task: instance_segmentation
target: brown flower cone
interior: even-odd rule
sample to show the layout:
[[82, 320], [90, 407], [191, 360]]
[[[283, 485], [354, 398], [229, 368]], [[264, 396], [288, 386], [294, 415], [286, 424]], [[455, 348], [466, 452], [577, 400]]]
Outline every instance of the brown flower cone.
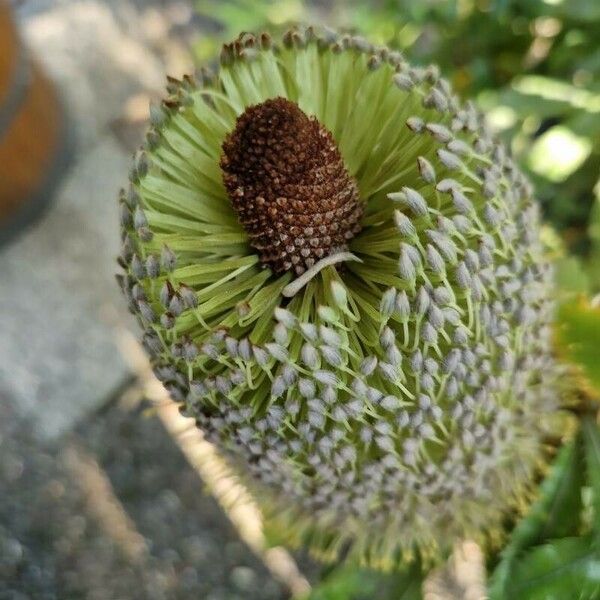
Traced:
[[298, 276], [319, 260], [337, 251], [346, 249], [348, 241], [359, 231], [363, 210], [355, 180], [348, 173], [331, 133], [313, 117], [308, 117], [295, 103], [283, 98], [274, 98], [249, 108], [238, 118], [235, 129], [224, 141], [221, 162], [224, 184], [241, 223], [249, 235], [251, 245], [258, 251], [261, 261], [277, 273], [293, 269]]

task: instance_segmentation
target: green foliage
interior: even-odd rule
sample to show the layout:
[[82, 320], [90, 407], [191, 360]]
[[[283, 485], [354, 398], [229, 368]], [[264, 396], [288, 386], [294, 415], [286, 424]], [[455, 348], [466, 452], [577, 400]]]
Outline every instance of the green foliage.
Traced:
[[588, 261], [587, 272], [591, 280], [594, 294], [600, 292], [600, 181], [596, 186], [595, 190], [596, 196], [596, 200], [593, 207], [590, 219], [590, 223], [588, 231], [592, 246]]
[[587, 294], [590, 289], [590, 280], [585, 268], [580, 258], [575, 256], [566, 256], [557, 261], [555, 267], [556, 271], [555, 280], [558, 287], [567, 295], [572, 299], [574, 294]]
[[312, 593], [308, 600], [422, 600], [422, 575], [420, 567], [416, 564], [408, 570], [387, 574], [367, 570], [350, 565], [343, 565], [333, 570]]
[[[581, 599], [588, 600], [600, 598], [600, 430], [594, 418], [585, 415], [582, 420], [581, 433], [567, 446], [563, 447], [557, 458], [550, 474], [541, 486], [540, 497], [527, 516], [517, 524], [490, 581], [490, 600], [506, 600], [514, 598], [521, 600]], [[590, 492], [591, 523], [585, 524], [581, 518], [583, 506], [582, 498], [586, 490]]]
[[198, 59], [203, 62], [211, 60], [217, 55], [221, 44], [232, 40], [242, 31], [257, 31], [265, 29], [271, 30], [277, 29], [287, 23], [306, 20], [308, 14], [306, 6], [302, 0], [200, 0], [196, 2], [197, 13], [219, 24], [219, 33], [200, 37], [196, 45], [196, 54]]
[[520, 560], [512, 575], [505, 598], [517, 598], [521, 600], [550, 600], [554, 598], [562, 600], [574, 599], [589, 600], [600, 597], [600, 557], [592, 545], [590, 536], [582, 536], [559, 539], [537, 547], [525, 554]]
[[490, 596], [492, 600], [503, 600], [509, 597], [506, 593], [514, 575], [514, 570], [518, 558], [524, 549], [541, 543], [553, 537], [573, 534], [577, 531], [580, 521], [580, 513], [582, 505], [581, 492], [583, 469], [581, 446], [581, 440], [578, 438], [562, 448], [548, 476], [541, 485], [539, 497], [526, 516], [517, 523], [507, 544], [501, 554], [501, 559], [492, 576], [490, 588]]
[[566, 358], [580, 367], [586, 379], [593, 388], [588, 391], [595, 396], [600, 394], [600, 308], [595, 307], [585, 300], [569, 302], [562, 303], [559, 313], [559, 328], [558, 328], [560, 348]]
[[587, 472], [587, 478], [591, 488], [592, 510], [592, 529], [596, 545], [600, 549], [600, 431], [596, 422], [589, 417], [583, 420], [582, 429], [585, 442], [585, 456]]
[[377, 588], [377, 577], [370, 577], [362, 571], [344, 566], [334, 571], [328, 578], [324, 579], [311, 595], [309, 600], [358, 600], [362, 598], [369, 598], [374, 594]]
[[[594, 76], [600, 65], [600, 53], [597, 42], [600, 35], [599, 4], [593, 0], [572, 2], [568, 1], [547, 3], [540, 0], [504, 0], [488, 3], [455, 2], [413, 3], [429, 7], [417, 15], [398, 10], [394, 19], [416, 20], [421, 30], [414, 47], [423, 61], [436, 61], [446, 73], [451, 74], [454, 87], [467, 96], [477, 95], [480, 105], [489, 111], [492, 124], [501, 133], [532, 178], [547, 215], [558, 228], [566, 233], [569, 246], [579, 251], [587, 249], [586, 227], [593, 202], [592, 190], [598, 179], [600, 168], [600, 86]], [[392, 18], [397, 2], [388, 2], [388, 17]]]

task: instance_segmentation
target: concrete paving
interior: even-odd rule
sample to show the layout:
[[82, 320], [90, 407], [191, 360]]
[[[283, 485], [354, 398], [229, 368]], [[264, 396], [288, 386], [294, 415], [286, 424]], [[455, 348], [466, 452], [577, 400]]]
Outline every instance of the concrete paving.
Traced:
[[2, 334], [0, 365], [0, 387], [13, 403], [21, 416], [31, 421], [36, 434], [47, 440], [56, 439], [88, 412], [104, 402], [129, 378], [129, 373], [115, 343], [115, 330], [128, 324], [128, 319], [114, 279], [115, 260], [119, 245], [115, 197], [127, 171], [127, 155], [113, 139], [104, 138], [77, 162], [58, 194], [53, 206], [44, 219], [5, 249], [0, 256], [0, 330]]
[[[13, 403], [18, 414], [31, 421], [34, 434], [44, 441], [56, 440], [99, 405], [104, 404], [131, 376], [118, 351], [115, 335], [130, 323], [114, 280], [115, 258], [119, 248], [116, 198], [119, 187], [125, 185], [130, 153], [140, 141], [149, 98], [160, 94], [165, 80], [166, 58], [173, 62], [173, 45], [180, 50], [177, 42], [168, 38], [169, 24], [165, 21], [159, 43], [156, 25], [148, 27], [148, 10], [160, 22], [166, 5], [160, 2], [65, 0], [54, 2], [29, 0], [19, 3], [17, 15], [27, 45], [57, 83], [76, 140], [71, 169], [44, 218], [0, 252], [0, 391]], [[180, 52], [177, 69], [190, 70], [191, 57]], [[133, 129], [129, 125], [132, 101], [137, 114]]]
[[0, 493], [0, 600], [69, 600], [77, 598], [89, 600], [282, 600], [289, 595], [242, 542], [213, 497], [202, 491], [203, 484], [157, 418], [152, 415], [145, 403], [134, 405], [117, 399], [98, 414], [82, 423], [67, 435], [54, 448], [45, 448], [11, 410], [9, 405], [0, 403], [0, 484], [11, 493]]
[[[89, 0], [58, 4], [51, 8], [23, 18], [22, 31], [28, 45], [58, 85], [68, 108], [68, 115], [75, 128], [80, 154], [97, 143], [106, 131], [108, 124], [122, 112], [124, 104], [131, 95], [142, 90], [159, 91], [163, 86], [165, 75], [163, 65], [159, 57], [144, 44], [144, 37], [136, 20], [133, 7], [129, 6], [131, 16], [129, 20], [119, 19], [106, 3]], [[123, 2], [121, 12], [131, 3]]]

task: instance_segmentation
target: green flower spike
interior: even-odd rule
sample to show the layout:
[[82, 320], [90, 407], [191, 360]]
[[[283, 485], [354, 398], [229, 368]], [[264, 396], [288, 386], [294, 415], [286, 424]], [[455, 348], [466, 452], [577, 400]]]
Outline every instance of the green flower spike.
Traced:
[[432, 561], [444, 554], [455, 539], [467, 537], [484, 543], [497, 536], [506, 513], [530, 494], [534, 477], [546, 457], [544, 438], [556, 432], [558, 368], [551, 354], [551, 271], [541, 243], [538, 210], [529, 185], [504, 148], [492, 136], [471, 102], [462, 105], [435, 67], [412, 68], [400, 54], [356, 38], [306, 28], [289, 31], [278, 45], [267, 35], [244, 34], [223, 48], [218, 75], [168, 81], [169, 99], [151, 109], [151, 129], [131, 168], [130, 187], [120, 198], [123, 237], [121, 286], [144, 331], [143, 340], [156, 374], [182, 409], [224, 453], [271, 519], [294, 541], [306, 543], [323, 558], [332, 559], [344, 553], [385, 569], [413, 558]]

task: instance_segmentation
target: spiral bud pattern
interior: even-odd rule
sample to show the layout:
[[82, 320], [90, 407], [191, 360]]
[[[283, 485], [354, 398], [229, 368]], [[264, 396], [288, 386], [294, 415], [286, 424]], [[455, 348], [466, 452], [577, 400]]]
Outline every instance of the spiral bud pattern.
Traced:
[[[355, 37], [297, 27], [277, 43], [268, 36], [244, 34], [223, 48], [218, 74], [169, 81], [169, 98], [151, 110], [151, 128], [146, 143], [133, 159], [129, 188], [120, 195], [122, 245], [120, 284], [144, 332], [142, 340], [158, 377], [181, 407], [229, 459], [266, 511], [294, 541], [305, 542], [323, 557], [334, 558], [343, 550], [373, 565], [388, 567], [419, 554], [422, 560], [438, 558], [460, 536], [487, 542], [497, 536], [504, 516], [530, 493], [535, 474], [546, 457], [544, 437], [556, 431], [559, 402], [556, 383], [561, 371], [550, 350], [553, 303], [552, 272], [542, 240], [538, 209], [531, 187], [503, 145], [496, 140], [472, 103], [462, 104], [435, 67], [413, 68], [402, 54]], [[306, 157], [300, 156], [303, 146], [271, 133], [283, 147], [284, 162], [253, 149], [244, 142], [244, 128], [267, 118], [270, 110], [298, 130], [298, 140], [312, 140]], [[280, 198], [298, 199], [299, 224], [262, 214], [262, 199], [272, 208]], [[283, 255], [269, 228], [294, 236], [294, 248]], [[307, 228], [326, 226], [307, 257], [298, 238], [311, 239]], [[354, 261], [321, 263], [322, 257], [342, 246]], [[344, 212], [331, 218], [319, 208], [328, 202]], [[298, 181], [286, 180], [297, 163], [302, 174]], [[323, 177], [316, 157], [332, 172]], [[264, 139], [260, 126], [251, 139]], [[294, 285], [292, 298], [282, 292]]]

